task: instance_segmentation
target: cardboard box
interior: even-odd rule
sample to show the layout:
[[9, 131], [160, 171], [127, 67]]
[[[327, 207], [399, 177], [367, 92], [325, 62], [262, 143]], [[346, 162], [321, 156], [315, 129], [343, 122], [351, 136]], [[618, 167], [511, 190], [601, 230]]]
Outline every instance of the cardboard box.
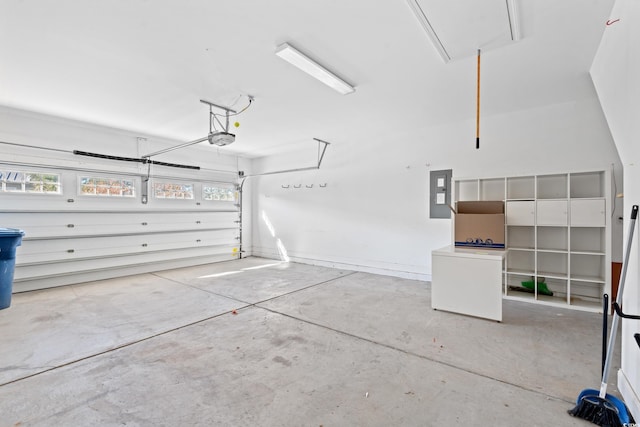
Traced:
[[454, 235], [456, 247], [488, 248], [505, 249], [505, 224], [504, 201], [461, 201], [456, 203], [455, 218], [455, 228]]

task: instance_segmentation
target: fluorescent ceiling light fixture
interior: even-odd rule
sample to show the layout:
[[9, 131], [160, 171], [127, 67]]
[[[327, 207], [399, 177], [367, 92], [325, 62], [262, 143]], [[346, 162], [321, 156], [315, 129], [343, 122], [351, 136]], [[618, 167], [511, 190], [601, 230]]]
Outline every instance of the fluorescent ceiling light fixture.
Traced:
[[407, 0], [408, 3], [421, 25], [427, 34], [437, 52], [441, 56], [442, 60], [446, 63], [451, 60], [451, 57], [446, 50], [426, 16], [424, 12], [418, 3], [418, 0]]
[[283, 43], [276, 48], [276, 55], [330, 87], [344, 95], [354, 92], [355, 88], [340, 78], [287, 43]]

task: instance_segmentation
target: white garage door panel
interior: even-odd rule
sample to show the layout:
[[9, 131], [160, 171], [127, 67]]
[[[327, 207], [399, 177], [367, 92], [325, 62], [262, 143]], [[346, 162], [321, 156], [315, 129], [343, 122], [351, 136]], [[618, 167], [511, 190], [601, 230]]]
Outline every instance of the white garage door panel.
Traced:
[[0, 215], [0, 219], [4, 227], [19, 228], [25, 231], [28, 238], [110, 235], [114, 234], [141, 233], [181, 230], [196, 230], [208, 228], [238, 228], [238, 212], [219, 212], [205, 211], [184, 213], [164, 212], [119, 213], [89, 212], [76, 213], [48, 212], [4, 213]]
[[212, 262], [215, 261], [236, 259], [237, 257], [232, 247], [207, 247], [203, 248], [182, 249], [171, 251], [142, 253], [125, 257], [107, 257], [96, 259], [73, 260], [61, 263], [46, 263], [16, 266], [14, 277], [14, 286], [16, 291], [22, 291], [26, 287], [32, 289], [29, 285], [29, 281], [43, 278], [68, 275], [69, 276], [96, 271], [102, 271], [112, 269], [117, 269], [144, 264], [157, 264], [155, 270], [171, 268], [171, 262], [176, 260], [201, 257], [210, 257]]
[[[21, 292], [67, 285], [71, 283], [77, 283], [93, 281], [125, 276], [197, 265], [228, 261], [238, 259], [234, 253], [216, 254], [203, 254], [193, 251], [185, 258], [175, 257], [169, 260], [163, 259], [159, 261], [148, 261], [140, 256], [136, 257], [137, 262], [133, 264], [121, 264], [106, 268], [91, 268], [87, 266], [82, 270], [77, 269], [70, 273], [66, 274], [36, 276], [32, 273], [27, 274], [27, 279], [18, 279], [14, 280], [13, 288], [14, 292]], [[20, 275], [20, 269], [15, 274]], [[23, 267], [23, 271], [29, 267]]]
[[155, 234], [120, 236], [42, 240], [34, 240], [24, 239], [22, 245], [17, 248], [16, 255], [21, 264], [58, 261], [66, 261], [75, 259], [110, 256], [123, 256], [136, 253], [203, 246], [224, 245], [238, 245], [238, 231], [231, 229], [216, 230], [181, 232], [166, 234]]

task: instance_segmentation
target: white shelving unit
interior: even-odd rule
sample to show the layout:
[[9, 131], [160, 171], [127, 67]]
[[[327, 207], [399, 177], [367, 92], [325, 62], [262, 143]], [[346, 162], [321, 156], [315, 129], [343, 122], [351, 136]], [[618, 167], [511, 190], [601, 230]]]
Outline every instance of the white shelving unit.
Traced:
[[[454, 201], [491, 200], [503, 200], [505, 204], [505, 237], [507, 254], [503, 274], [503, 298], [513, 299], [591, 311], [602, 311], [602, 295], [611, 291], [611, 264], [610, 193], [610, 171], [594, 171], [494, 178], [462, 179], [454, 178]], [[531, 292], [526, 292], [522, 285], [527, 280], [536, 284]], [[544, 282], [553, 295], [547, 295], [537, 283]]]

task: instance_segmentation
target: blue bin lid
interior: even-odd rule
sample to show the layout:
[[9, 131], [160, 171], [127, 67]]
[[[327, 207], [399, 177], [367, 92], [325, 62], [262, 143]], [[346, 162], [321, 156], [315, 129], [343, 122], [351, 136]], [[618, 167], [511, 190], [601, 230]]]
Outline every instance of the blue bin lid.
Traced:
[[24, 231], [19, 229], [5, 228], [0, 228], [0, 238], [3, 237], [13, 237], [24, 236], [25, 232]]

